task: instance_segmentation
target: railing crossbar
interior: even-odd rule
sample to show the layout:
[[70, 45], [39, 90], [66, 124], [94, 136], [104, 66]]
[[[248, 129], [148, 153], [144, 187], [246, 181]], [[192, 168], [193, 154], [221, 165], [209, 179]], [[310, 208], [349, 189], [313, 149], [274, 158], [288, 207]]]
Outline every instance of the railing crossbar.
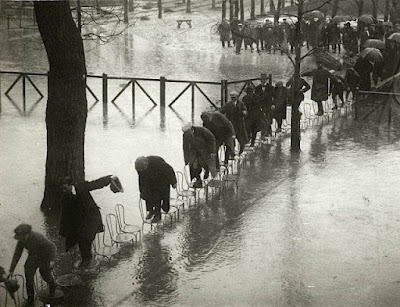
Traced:
[[132, 80], [128, 82], [120, 91], [111, 101], [113, 103], [115, 103], [116, 99], [125, 91], [132, 82]]
[[196, 87], [200, 92], [208, 101], [211, 105], [217, 109], [218, 108], [211, 100], [204, 92], [196, 83], [195, 85]]
[[5, 95], [9, 96], [8, 95], [8, 93], [13, 89], [16, 84], [23, 76], [23, 74], [20, 74], [16, 79], [10, 86], [8, 89], [5, 93]]
[[43, 98], [44, 96], [38, 88], [34, 83], [30, 77], [28, 76], [30, 75], [25, 75], [25, 76], [28, 80], [30, 83], [41, 97]]
[[97, 103], [99, 100], [98, 98], [88, 85], [86, 83], [86, 87]]
[[153, 99], [147, 92], [139, 83], [136, 78], [135, 82], [143, 92], [152, 102], [156, 107], [157, 104]]
[[171, 107], [185, 92], [190, 88], [191, 84], [189, 83], [178, 95], [168, 106]]

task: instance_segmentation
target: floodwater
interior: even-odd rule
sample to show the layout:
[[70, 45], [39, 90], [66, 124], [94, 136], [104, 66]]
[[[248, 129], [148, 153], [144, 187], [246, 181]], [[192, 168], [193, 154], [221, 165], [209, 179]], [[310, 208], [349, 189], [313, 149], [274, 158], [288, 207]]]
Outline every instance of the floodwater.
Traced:
[[[203, 196], [197, 205], [186, 206], [178, 221], [168, 222], [156, 232], [146, 227], [144, 236], [138, 245], [123, 247], [120, 255], [109, 263], [103, 262], [99, 275], [86, 277], [84, 285], [66, 293], [70, 306], [398, 306], [400, 302], [400, 277], [398, 272], [400, 253], [398, 248], [400, 217], [399, 136], [399, 123], [394, 115], [391, 128], [382, 120], [353, 121], [350, 116], [343, 116], [327, 124], [307, 129], [302, 135], [302, 152], [297, 155], [290, 154], [290, 138], [283, 137], [263, 146], [253, 154], [242, 171], [238, 193], [231, 187], [217, 200], [205, 202]], [[86, 178], [93, 179], [108, 174], [117, 174], [125, 188], [125, 194], [114, 194], [107, 188], [92, 193], [104, 216], [113, 212], [115, 204], [124, 203], [128, 222], [139, 224], [137, 175], [132, 164], [137, 156], [153, 154], [162, 156], [177, 170], [184, 169], [180, 129], [182, 121], [191, 120], [190, 96], [184, 96], [176, 104], [176, 112], [167, 109], [165, 124], [160, 128], [159, 108], [152, 109], [149, 100], [139, 99], [133, 124], [128, 92], [115, 106], [110, 103], [108, 123], [103, 123], [101, 103], [95, 104], [89, 113], [86, 137]], [[8, 268], [15, 244], [12, 231], [20, 222], [28, 222], [57, 242], [59, 255], [55, 270], [58, 275], [70, 272], [70, 257], [64, 253], [56, 231], [56, 221], [44, 218], [39, 208], [43, 191], [46, 139], [44, 118], [45, 100], [35, 105], [36, 93], [28, 87], [28, 116], [21, 116], [16, 106], [22, 107], [18, 91], [12, 93], [15, 105], [3, 95], [0, 122], [1, 157], [0, 162], [0, 232], [0, 264]], [[89, 73], [123, 76], [217, 81], [223, 79], [235, 80], [258, 76], [260, 72], [272, 72], [275, 80], [287, 79], [290, 74], [290, 63], [278, 54], [274, 55], [245, 53], [239, 57], [232, 54], [233, 50], [220, 50], [217, 38], [206, 43], [214, 48], [199, 51], [153, 42], [132, 34], [117, 40], [107, 47], [88, 46], [87, 64]], [[45, 55], [32, 34], [13, 38], [1, 50], [0, 69], [5, 70], [47, 71]], [[195, 122], [199, 124], [199, 113], [209, 106], [199, 99], [195, 111]], [[2, 93], [14, 79], [2, 74]], [[117, 81], [109, 86], [116, 94], [125, 82]], [[45, 93], [45, 81], [35, 78], [41, 88]], [[24, 273], [22, 259], [15, 273]], [[208, 89], [217, 101], [219, 91]], [[89, 84], [98, 90], [100, 85], [89, 79]], [[88, 95], [89, 107], [94, 103]]]

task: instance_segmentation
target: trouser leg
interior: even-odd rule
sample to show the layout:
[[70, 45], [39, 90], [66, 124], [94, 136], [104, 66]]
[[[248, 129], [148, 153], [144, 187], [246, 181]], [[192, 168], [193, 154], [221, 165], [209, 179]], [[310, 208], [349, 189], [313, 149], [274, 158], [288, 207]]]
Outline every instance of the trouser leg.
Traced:
[[154, 216], [157, 217], [161, 217], [161, 202], [163, 201], [159, 200], [157, 201], [155, 201], [154, 204]]
[[322, 101], [317, 101], [318, 109], [318, 113], [323, 114], [324, 110], [323, 111], [323, 106]]
[[254, 127], [252, 127], [251, 130], [251, 146], [254, 146], [255, 141], [257, 132], [257, 129]]
[[29, 301], [33, 301], [35, 296], [34, 282], [34, 278], [36, 271], [39, 266], [39, 264], [37, 260], [32, 257], [28, 257], [25, 263], [24, 269], [25, 271], [26, 287], [28, 299]]
[[278, 129], [281, 129], [282, 128], [282, 124], [283, 120], [282, 118], [278, 118], [276, 119], [277, 123]]
[[47, 282], [49, 286], [49, 291], [51, 296], [53, 296], [55, 292], [55, 283], [53, 275], [49, 265], [49, 261], [45, 261], [47, 262], [42, 263], [40, 267], [39, 268], [40, 273], [43, 279], [43, 280]]
[[82, 260], [82, 262], [87, 262], [92, 260], [92, 240], [84, 239], [80, 239], [78, 244]]
[[199, 164], [198, 162], [196, 167], [195, 167], [192, 165], [190, 165], [190, 171], [191, 179], [197, 178], [195, 179], [200, 180], [200, 173], [201, 175], [202, 168]]

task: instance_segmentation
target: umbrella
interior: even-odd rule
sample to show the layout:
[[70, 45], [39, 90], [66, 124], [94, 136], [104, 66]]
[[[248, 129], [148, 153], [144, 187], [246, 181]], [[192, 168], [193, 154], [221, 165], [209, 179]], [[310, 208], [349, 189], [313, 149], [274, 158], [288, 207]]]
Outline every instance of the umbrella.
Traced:
[[364, 48], [375, 48], [381, 50], [387, 49], [386, 48], [386, 46], [384, 42], [378, 39], [367, 39], [363, 45]]
[[305, 18], [311, 19], [315, 18], [322, 19], [326, 16], [320, 11], [316, 10], [309, 12], [304, 15]]
[[364, 50], [360, 52], [360, 56], [365, 59], [369, 61], [374, 63], [383, 61], [383, 56], [380, 50], [375, 48], [365, 48]]
[[336, 15], [338, 16], [333, 17], [331, 21], [337, 24], [341, 22], [345, 22], [350, 20], [351, 19], [347, 16], [346, 16]]
[[367, 15], [363, 15], [359, 17], [358, 20], [360, 22], [362, 22], [369, 25], [369, 24], [373, 24], [374, 22], [374, 21], [372, 17], [372, 16]]
[[388, 38], [388, 39], [393, 40], [397, 42], [400, 42], [400, 33], [396, 33], [398, 32], [391, 34]]

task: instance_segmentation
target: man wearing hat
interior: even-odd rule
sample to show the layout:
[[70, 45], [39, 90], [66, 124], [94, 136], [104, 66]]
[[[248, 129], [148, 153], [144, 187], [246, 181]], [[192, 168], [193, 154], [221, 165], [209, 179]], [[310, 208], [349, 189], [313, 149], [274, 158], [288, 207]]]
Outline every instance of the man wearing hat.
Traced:
[[78, 244], [82, 260], [79, 266], [81, 268], [85, 268], [89, 266], [93, 258], [92, 253], [92, 243], [97, 233], [104, 231], [101, 214], [98, 207], [89, 191], [100, 189], [109, 185], [114, 193], [123, 191], [118, 179], [116, 176], [109, 175], [93, 181], [87, 181], [76, 183], [69, 177], [65, 177], [61, 183], [61, 187], [63, 194], [61, 201], [60, 235], [66, 238], [65, 245], [66, 251]]
[[265, 115], [265, 126], [262, 133], [263, 137], [266, 134], [270, 136], [271, 134], [272, 114], [273, 108], [273, 104], [274, 88], [271, 84], [267, 82], [267, 75], [263, 72], [260, 77], [260, 83], [255, 89], [255, 94], [257, 97], [262, 110]]
[[242, 101], [238, 99], [238, 93], [235, 91], [230, 91], [230, 100], [220, 109], [220, 113], [224, 114], [232, 123], [235, 131], [236, 138], [238, 141], [240, 146], [239, 153], [240, 154], [243, 152], [245, 145], [248, 141], [248, 135], [246, 129], [245, 123], [245, 119], [248, 115], [246, 107]]
[[202, 182], [200, 175], [203, 169], [205, 170], [204, 178], [207, 179], [210, 171], [214, 178], [216, 174], [215, 158], [216, 154], [215, 143], [215, 138], [211, 131], [204, 127], [198, 126], [192, 126], [190, 123], [183, 126], [183, 148], [185, 164], [190, 166], [190, 174], [192, 181], [195, 177], [196, 180], [192, 187], [198, 188], [202, 188]]
[[166, 212], [169, 212], [170, 202], [170, 186], [172, 186], [175, 190], [177, 182], [174, 169], [162, 158], [158, 156], [149, 156], [145, 157], [143, 156], [136, 159], [135, 164], [135, 168], [137, 171], [139, 179], [139, 183], [140, 197], [146, 201], [147, 214], [146, 219], [152, 219], [151, 223], [158, 223], [161, 219], [161, 209]]
[[28, 251], [29, 254], [25, 263], [25, 274], [27, 294], [28, 298], [24, 305], [27, 306], [33, 306], [35, 294], [34, 285], [34, 276], [38, 268], [43, 279], [48, 283], [50, 296], [54, 296], [55, 290], [55, 282], [52, 273], [56, 256], [56, 248], [55, 244], [39, 233], [32, 231], [31, 225], [25, 224], [21, 224], [14, 229], [15, 236], [13, 237], [18, 241], [12, 260], [9, 272], [9, 276], [14, 275], [14, 270], [23, 252], [24, 248]]

